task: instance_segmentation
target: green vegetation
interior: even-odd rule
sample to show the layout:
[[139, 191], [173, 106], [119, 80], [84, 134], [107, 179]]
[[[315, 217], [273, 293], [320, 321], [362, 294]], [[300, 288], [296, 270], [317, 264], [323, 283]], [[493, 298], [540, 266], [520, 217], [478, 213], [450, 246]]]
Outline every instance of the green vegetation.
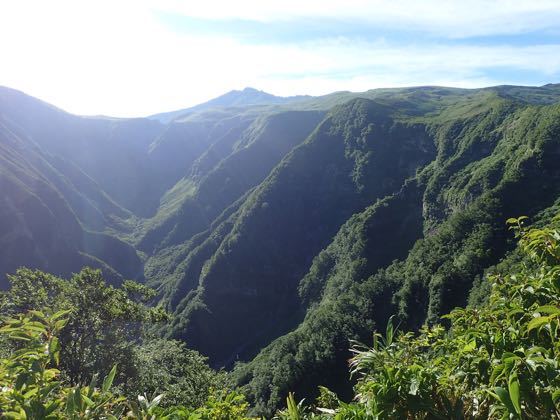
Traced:
[[[252, 414], [273, 417], [290, 392], [309, 401], [319, 396], [327, 410], [341, 410], [338, 400], [351, 401], [358, 376], [348, 374], [349, 340], [367, 342], [373, 330], [384, 329], [392, 315], [407, 338], [393, 338], [415, 344], [420, 330], [434, 336], [434, 347], [447, 335], [435, 325], [449, 326], [454, 319], [441, 318], [458, 307], [486, 308], [493, 301], [487, 276], [523, 272], [526, 260], [502, 221], [524, 213], [542, 229], [560, 209], [560, 90], [558, 84], [539, 87], [501, 86], [474, 90], [433, 87], [378, 89], [362, 93], [341, 92], [317, 98], [279, 98], [249, 89], [219, 98], [163, 123], [169, 114], [152, 119], [85, 118], [69, 114], [16, 91], [0, 87], [0, 274], [15, 273], [0, 285], [5, 291], [0, 310], [12, 318], [36, 309], [47, 315], [67, 310], [67, 324], [56, 333], [60, 344], [59, 381], [62, 387], [85, 386], [95, 374], [105, 378], [116, 364], [113, 393], [133, 402], [142, 394], [146, 404], [161, 393], [166, 394], [156, 403], [161, 410], [184, 405], [189, 413], [208, 404], [226, 404], [230, 386], [240, 388]], [[291, 400], [287, 412], [312, 411]], [[454, 408], [458, 390], [445, 389]], [[366, 410], [366, 404], [351, 403], [347, 409]], [[491, 393], [497, 385], [509, 391], [508, 385], [486, 383]], [[8, 353], [13, 343], [9, 340], [2, 343]], [[441, 414], [442, 400], [432, 409]]]
[[[234, 375], [258, 413], [272, 414], [290, 390], [308, 398], [314, 396], [317, 385], [326, 385], [345, 397], [351, 393], [351, 383], [345, 369], [345, 361], [350, 357], [346, 343], [347, 339], [366, 340], [372, 328], [384, 327], [390, 314], [398, 313], [404, 330], [417, 330], [426, 322], [435, 323], [453, 308], [466, 305], [475, 279], [503, 258], [513, 245], [502, 221], [520, 212], [534, 216], [552, 206], [559, 194], [558, 147], [560, 139], [559, 106], [527, 107], [499, 98], [487, 103], [487, 97], [470, 115], [431, 122], [428, 129], [437, 145], [436, 158], [405, 183], [400, 191], [368, 207], [347, 220], [331, 243], [316, 256], [308, 272], [302, 275], [296, 289], [302, 296], [301, 321], [296, 319], [291, 329], [235, 369]], [[295, 241], [290, 246], [303, 253], [305, 248]], [[230, 249], [228, 259], [232, 265], [234, 256]], [[277, 322], [285, 323], [290, 320], [285, 317]], [[338, 207], [326, 207], [326, 212]], [[210, 295], [207, 284], [205, 294]]]
[[[156, 396], [163, 393], [165, 399], [158, 398], [158, 406], [162, 408], [177, 406], [193, 409], [228, 393], [228, 380], [225, 373], [212, 370], [201, 355], [179, 342], [155, 337], [149, 332], [151, 325], [164, 321], [168, 316], [161, 308], [145, 306], [145, 302], [154, 297], [154, 290], [127, 280], [120, 289], [106, 284], [98, 270], [86, 269], [66, 280], [35, 270], [21, 269], [9, 278], [12, 288], [1, 297], [0, 311], [11, 318], [5, 330], [9, 337], [9, 341], [2, 341], [4, 351], [12, 356], [6, 366], [12, 366], [10, 380], [26, 380], [24, 363], [32, 363], [36, 357], [36, 351], [53, 346], [51, 358], [41, 354], [40, 369], [36, 372], [39, 377], [33, 377], [18, 388], [22, 393], [18, 398], [32, 408], [36, 406], [21, 395], [35, 395], [28, 386], [47, 387], [38, 393], [43, 409], [47, 410], [47, 404], [71, 392], [79, 392], [91, 399], [95, 392], [93, 387], [78, 389], [96, 377], [109, 375], [117, 393], [134, 401], [138, 395]], [[115, 404], [121, 408], [122, 397], [107, 406], [116, 411]], [[50, 385], [58, 390], [51, 401]], [[83, 409], [90, 409], [85, 398]], [[38, 411], [32, 418], [42, 418]], [[13, 339], [23, 340], [24, 347], [20, 344]], [[99, 416], [92, 411], [92, 419]], [[105, 396], [98, 395], [103, 401]]]
[[[272, 339], [295, 327], [302, 316], [297, 290], [299, 282], [307, 270], [312, 257], [326, 247], [341, 225], [354, 213], [361, 210], [371, 202], [398, 191], [404, 181], [434, 157], [435, 151], [423, 126], [393, 121], [390, 109], [367, 100], [358, 99], [336, 109], [327, 117], [304, 143], [292, 150], [261, 184], [251, 192], [238, 209], [214, 230], [219, 233], [210, 255], [198, 265], [198, 288], [191, 294], [182, 287], [178, 287], [179, 296], [170, 296], [171, 303], [178, 300], [171, 332], [175, 337], [184, 339], [209, 356], [217, 366], [232, 364], [236, 357], [245, 358], [253, 354]], [[225, 277], [229, 279], [227, 288], [222, 286]], [[191, 284], [197, 278], [185, 277]]]
[[[477, 307], [457, 308], [442, 318], [448, 327], [438, 324], [424, 327], [417, 333], [399, 331], [393, 316], [389, 318], [385, 334], [374, 333], [372, 348], [354, 342], [350, 370], [356, 380], [352, 402], [345, 402], [327, 388], [321, 387], [315, 404], [296, 403], [293, 392], [288, 394], [286, 408], [277, 412], [274, 418], [290, 420], [319, 419], [455, 419], [476, 418], [493, 419], [560, 418], [560, 235], [560, 214], [544, 227], [527, 229], [524, 225], [525, 217], [507, 220], [519, 240], [518, 252], [521, 258], [513, 272], [500, 272], [490, 275], [491, 290], [486, 303]], [[184, 374], [170, 377], [172, 371], [203, 367], [201, 356], [186, 353], [183, 345], [154, 341], [140, 351], [143, 374], [137, 385], [148, 387], [171, 385], [164, 394], [141, 394], [136, 398], [129, 398], [112, 385], [118, 376], [116, 364], [99, 383], [95, 372], [87, 386], [66, 376], [64, 367], [75, 354], [64, 346], [75, 347], [80, 343], [63, 343], [64, 331], [72, 328], [72, 309], [54, 312], [48, 306], [44, 311], [30, 310], [25, 314], [5, 319], [0, 330], [5, 355], [0, 361], [0, 414], [6, 419], [111, 418], [152, 419], [247, 419], [249, 407], [242, 394], [226, 391], [200, 391], [215, 379], [201, 372], [187, 381]], [[20, 300], [13, 308], [32, 303], [45, 303], [49, 293], [56, 293], [57, 281], [42, 273], [22, 270], [11, 280], [21, 288], [38, 276], [44, 276], [43, 288], [28, 299]], [[150, 292], [142, 286], [129, 283], [125, 288], [129, 295], [141, 298]], [[191, 395], [196, 399], [188, 399], [196, 380], [205, 384]], [[86, 269], [73, 280], [99, 274]], [[154, 312], [128, 301], [135, 314], [142, 310]], [[108, 287], [105, 292], [116, 296], [123, 292]], [[96, 346], [106, 351], [107, 342]], [[180, 405], [190, 400], [190, 405]]]
[[116, 364], [100, 382], [96, 373], [86, 385], [62, 379], [61, 372], [58, 368], [61, 358], [62, 345], [58, 337], [68, 321], [68, 311], [57, 312], [51, 315], [38, 311], [31, 311], [24, 315], [6, 319], [0, 329], [0, 334], [14, 346], [14, 350], [0, 360], [0, 416], [4, 419], [140, 419], [243, 419], [248, 408], [242, 396], [232, 392], [221, 391], [212, 393], [200, 407], [175, 406], [163, 408], [164, 394], [154, 394], [151, 398], [141, 394], [135, 399], [128, 399], [112, 387], [117, 373]]
[[488, 280], [492, 284], [487, 303], [481, 306], [458, 309], [443, 317], [449, 328], [440, 325], [424, 326], [418, 334], [398, 331], [393, 318], [388, 321], [385, 336], [375, 332], [371, 349], [356, 343], [352, 350], [354, 354], [350, 362], [352, 374], [357, 378], [354, 401], [348, 404], [340, 401], [336, 395], [325, 388], [321, 389], [316, 408], [296, 404], [293, 394], [289, 394], [286, 411], [281, 412], [280, 418], [291, 419], [320, 418], [351, 419], [431, 419], [435, 418], [448, 419], [483, 418], [488, 419], [560, 418], [560, 306], [560, 215], [550, 225], [540, 229], [526, 229], [523, 225], [525, 218], [507, 220], [519, 238], [519, 251], [524, 260], [517, 266], [519, 271], [490, 275]]

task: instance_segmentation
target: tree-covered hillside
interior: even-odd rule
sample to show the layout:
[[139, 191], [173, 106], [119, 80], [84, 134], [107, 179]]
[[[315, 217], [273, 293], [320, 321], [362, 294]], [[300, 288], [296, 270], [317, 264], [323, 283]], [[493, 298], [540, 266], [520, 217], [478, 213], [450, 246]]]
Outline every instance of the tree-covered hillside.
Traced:
[[[319, 382], [342, 391], [350, 389], [337, 374], [312, 378], [315, 372], [343, 372], [348, 355], [345, 344], [349, 338], [365, 340], [372, 328], [385, 325], [390, 314], [398, 314], [405, 328], [416, 329], [426, 321], [434, 322], [455, 307], [465, 305], [475, 278], [500, 259], [509, 248], [504, 220], [519, 211], [533, 215], [553, 204], [559, 192], [557, 163], [560, 149], [560, 115], [558, 106], [502, 112], [511, 106], [507, 101], [499, 100], [495, 104], [464, 121], [444, 121], [443, 126], [431, 126], [435, 136], [450, 141], [444, 135], [454, 128], [458, 133], [451, 150], [445, 150], [446, 142], [439, 143], [438, 157], [404, 185], [400, 193], [376, 203], [365, 211], [353, 217], [342, 227], [332, 243], [314, 259], [309, 271], [299, 283], [300, 296], [306, 308], [304, 320], [295, 330], [273, 342], [250, 363], [237, 369], [240, 384], [247, 383], [248, 394], [266, 411], [275, 408], [287, 391], [297, 385], [306, 393]], [[480, 152], [482, 139], [490, 142]], [[464, 166], [452, 165], [461, 161]]]
[[560, 86], [548, 85], [541, 87], [501, 86], [474, 90], [437, 87], [379, 89], [360, 93], [340, 92], [320, 97], [276, 98], [248, 89], [175, 115], [146, 119], [119, 119], [75, 116], [9, 88], [0, 88], [0, 274], [13, 273], [22, 265], [67, 277], [85, 265], [102, 269], [105, 278], [117, 286], [127, 279], [141, 280], [158, 291], [150, 303], [162, 305], [171, 315], [168, 321], [151, 328], [164, 339], [178, 339], [208, 357], [210, 365], [234, 370], [232, 376], [245, 393], [255, 413], [272, 415], [291, 390], [301, 397], [315, 395], [318, 385], [328, 386], [345, 398], [353, 392], [347, 369], [350, 339], [367, 341], [373, 329], [383, 328], [394, 314], [405, 331], [416, 331], [426, 323], [435, 324], [455, 307], [486, 300], [490, 291], [482, 278], [497, 265], [515, 261], [514, 244], [503, 220], [522, 214], [544, 222], [556, 211], [560, 194]]
[[[558, 206], [541, 215], [540, 228], [526, 228], [526, 216], [506, 221], [519, 241], [514, 260], [508, 257], [486, 279], [485, 301], [466, 308], [456, 308], [439, 323], [424, 326], [418, 333], [402, 331], [392, 315], [388, 320], [385, 333], [374, 332], [372, 347], [355, 342], [351, 343], [350, 373], [356, 378], [353, 397], [346, 400], [322, 385], [314, 402], [296, 401], [293, 391], [288, 394], [285, 408], [275, 411], [273, 418], [282, 420], [327, 419], [489, 419], [560, 418], [560, 378], [558, 337], [560, 322], [559, 298], [560, 236], [560, 215], [552, 217]], [[87, 268], [67, 281], [42, 272], [22, 269], [10, 278], [12, 289], [0, 298], [0, 312], [5, 316], [0, 327], [0, 416], [9, 419], [51, 419], [76, 418], [250, 420], [250, 410], [262, 411], [262, 407], [248, 405], [243, 394], [229, 388], [227, 373], [210, 370], [202, 357], [179, 342], [154, 338], [147, 334], [146, 325], [167, 318], [161, 308], [149, 308], [144, 304], [155, 292], [135, 282], [126, 281], [122, 288], [107, 287], [98, 272]]]

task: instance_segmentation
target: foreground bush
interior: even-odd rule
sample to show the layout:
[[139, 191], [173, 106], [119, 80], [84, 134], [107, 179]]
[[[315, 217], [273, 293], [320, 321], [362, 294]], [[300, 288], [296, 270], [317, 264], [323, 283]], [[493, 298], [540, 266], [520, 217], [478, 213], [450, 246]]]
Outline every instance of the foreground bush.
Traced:
[[165, 395], [155, 395], [150, 398], [143, 395], [139, 396], [135, 402], [111, 390], [117, 370], [115, 365], [106, 377], [100, 382], [95, 374], [87, 386], [71, 385], [62, 381], [58, 366], [60, 362], [61, 346], [57, 336], [68, 322], [68, 311], [63, 311], [50, 315], [37, 311], [31, 311], [26, 314], [6, 319], [0, 330], [1, 335], [14, 343], [14, 349], [7, 357], [0, 359], [0, 418], [9, 419], [193, 419], [245, 419], [248, 406], [241, 395], [222, 391], [214, 393], [198, 408], [177, 407], [159, 408]]
[[[87, 385], [94, 375], [106, 376], [114, 365], [119, 365], [113, 386], [130, 399], [135, 399], [139, 395], [151, 395], [166, 394], [158, 405], [165, 408], [180, 405], [193, 409], [204, 404], [209, 397], [211, 389], [220, 390], [228, 388], [226, 373], [215, 371], [208, 366], [207, 359], [178, 341], [159, 338], [150, 333], [154, 327], [168, 319], [168, 315], [161, 308], [147, 305], [155, 297], [155, 291], [137, 283], [126, 281], [119, 287], [108, 285], [104, 280], [100, 271], [86, 268], [66, 280], [40, 271], [21, 268], [13, 275], [8, 276], [11, 286], [10, 290], [0, 295], [0, 315], [14, 317], [33, 311], [52, 313], [64, 311], [66, 323], [57, 330], [56, 334], [60, 347], [59, 364], [60, 378], [64, 383]], [[10, 354], [10, 342], [0, 342], [0, 355]]]

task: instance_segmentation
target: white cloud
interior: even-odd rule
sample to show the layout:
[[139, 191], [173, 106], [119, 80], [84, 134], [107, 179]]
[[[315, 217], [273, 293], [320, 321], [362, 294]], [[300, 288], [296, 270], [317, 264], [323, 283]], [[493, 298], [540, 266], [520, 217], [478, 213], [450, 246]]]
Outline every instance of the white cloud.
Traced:
[[153, 6], [156, 10], [164, 10], [196, 18], [218, 20], [238, 19], [265, 22], [298, 19], [327, 19], [368, 22], [377, 26], [395, 29], [415, 29], [454, 38], [498, 34], [511, 34], [546, 29], [558, 29], [560, 20], [560, 2], [556, 0], [303, 0], [269, 0], [238, 0], [234, 1], [222, 0], [188, 1], [180, 0], [162, 0]]
[[485, 70], [490, 68], [498, 70], [502, 69], [532, 72], [540, 74], [542, 83], [551, 82], [551, 78], [560, 74], [560, 44], [529, 47], [493, 46], [456, 46], [428, 45], [393, 48], [388, 45], [372, 43], [356, 43], [348, 40], [346, 44], [339, 41], [331, 44], [327, 42], [321, 45], [311, 44], [305, 47], [310, 57], [316, 57], [327, 65], [320, 66], [312, 64], [305, 70], [291, 78], [287, 77], [289, 71], [267, 74], [267, 80], [270, 84], [270, 90], [292, 94], [304, 91], [311, 94], [323, 94], [340, 89], [358, 91], [381, 87], [395, 87], [421, 85], [441, 85], [471, 88], [506, 83], [521, 83], [514, 79], [493, 79], [485, 76]]
[[[137, 2], [117, 1], [76, 2], [77, 1], [0, 2], [0, 84], [20, 89], [75, 113], [135, 116], [175, 109], [195, 104], [230, 90], [251, 86], [283, 95], [300, 94], [322, 94], [337, 90], [365, 90], [376, 87], [433, 84], [473, 87], [513, 81], [517, 80], [495, 80], [485, 76], [485, 68], [496, 67], [532, 72], [546, 80], [560, 74], [560, 44], [522, 47], [502, 46], [450, 46], [433, 41], [431, 45], [396, 46], [382, 41], [375, 42], [353, 39], [337, 38], [282, 45], [247, 45], [232, 37], [198, 36], [173, 32], [154, 17], [149, 4]], [[240, 6], [234, 9], [225, 1], [215, 12], [229, 18], [234, 11], [240, 16], [250, 12], [247, 3], [230, 2]], [[275, 3], [262, 1], [263, 6], [255, 10], [255, 18], [272, 18], [274, 12], [285, 18], [290, 16], [269, 5]], [[321, 9], [325, 15], [340, 11], [327, 1]], [[191, 2], [193, 12], [203, 15], [202, 2]], [[312, 12], [312, 5], [302, 1], [301, 15]], [[448, 13], [439, 9], [433, 11], [438, 16]]]

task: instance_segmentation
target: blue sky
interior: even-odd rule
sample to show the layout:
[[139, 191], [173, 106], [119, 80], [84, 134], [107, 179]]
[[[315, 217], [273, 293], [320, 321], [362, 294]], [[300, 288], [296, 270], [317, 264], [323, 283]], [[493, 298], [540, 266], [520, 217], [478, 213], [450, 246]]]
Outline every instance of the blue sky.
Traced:
[[2, 54], [0, 84], [20, 89], [75, 113], [138, 116], [190, 106], [231, 90], [250, 86], [279, 95], [309, 94], [318, 95], [340, 90], [362, 91], [374, 88], [425, 85], [479, 87], [500, 84], [537, 85], [560, 82], [560, 1], [450, 0], [365, 0], [199, 1], [161, 0], [80, 1], [76, 0], [29, 1], [0, 2], [0, 50]]

